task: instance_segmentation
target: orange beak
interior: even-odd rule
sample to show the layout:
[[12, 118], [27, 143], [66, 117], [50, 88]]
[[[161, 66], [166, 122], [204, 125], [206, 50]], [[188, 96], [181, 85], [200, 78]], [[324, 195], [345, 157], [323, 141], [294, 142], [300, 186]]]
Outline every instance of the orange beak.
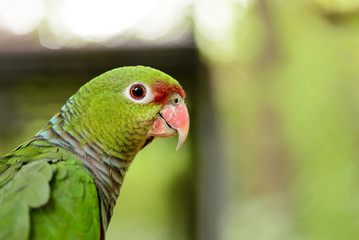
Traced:
[[174, 136], [178, 134], [179, 138], [176, 150], [179, 150], [184, 143], [187, 137], [189, 129], [190, 122], [187, 108], [184, 101], [177, 106], [169, 105], [164, 106], [157, 116], [156, 116], [154, 121], [149, 132], [149, 136], [164, 138]]

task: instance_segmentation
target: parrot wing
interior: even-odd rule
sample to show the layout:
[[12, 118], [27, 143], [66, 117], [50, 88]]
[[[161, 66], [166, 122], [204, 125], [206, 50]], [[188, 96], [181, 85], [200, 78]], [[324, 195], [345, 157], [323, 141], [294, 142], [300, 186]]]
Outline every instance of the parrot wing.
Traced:
[[80, 162], [72, 153], [39, 140], [31, 140], [0, 159], [0, 239], [12, 239], [16, 240], [29, 239], [100, 239], [101, 233], [100, 211], [97, 191], [93, 180], [89, 174], [83, 167]]

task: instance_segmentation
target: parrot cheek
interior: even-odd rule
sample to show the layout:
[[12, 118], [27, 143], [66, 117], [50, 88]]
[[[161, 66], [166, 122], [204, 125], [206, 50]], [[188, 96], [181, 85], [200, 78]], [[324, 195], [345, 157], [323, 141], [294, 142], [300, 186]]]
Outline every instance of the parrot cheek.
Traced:
[[156, 117], [153, 123], [149, 132], [149, 136], [158, 137], [162, 138], [174, 136], [174, 135], [178, 134], [179, 136], [178, 142], [176, 150], [180, 149], [184, 142], [187, 137], [189, 129], [189, 123], [190, 123], [188, 111], [186, 105], [182, 101], [178, 106], [168, 105], [164, 106], [160, 113]]

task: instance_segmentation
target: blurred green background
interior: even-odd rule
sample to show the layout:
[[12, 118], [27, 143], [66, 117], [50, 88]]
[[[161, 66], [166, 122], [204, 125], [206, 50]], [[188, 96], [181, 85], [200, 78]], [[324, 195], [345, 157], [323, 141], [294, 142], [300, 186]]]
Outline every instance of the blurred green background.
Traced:
[[[125, 65], [148, 65], [165, 71], [180, 81], [186, 91], [191, 118], [190, 136], [183, 149], [175, 153], [176, 139], [159, 139], [139, 153], [127, 175], [108, 232], [109, 239], [284, 240], [359, 239], [359, 127], [357, 123], [359, 114], [359, 1], [345, 0], [291, 0], [183, 0], [179, 1], [149, 0], [124, 1], [4, 0], [0, 5], [0, 153], [4, 154], [34, 135], [81, 85], [106, 70]], [[30, 2], [33, 10], [22, 11]]]

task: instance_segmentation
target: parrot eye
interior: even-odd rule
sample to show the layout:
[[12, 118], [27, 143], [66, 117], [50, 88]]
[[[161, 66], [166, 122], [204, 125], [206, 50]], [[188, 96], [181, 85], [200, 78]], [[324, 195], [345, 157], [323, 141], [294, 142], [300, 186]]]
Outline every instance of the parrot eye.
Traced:
[[135, 82], [130, 85], [126, 87], [126, 88], [122, 94], [126, 96], [128, 99], [135, 103], [140, 104], [146, 104], [152, 101], [153, 99], [153, 95], [149, 86], [142, 82]]
[[133, 97], [133, 98], [138, 100], [143, 98], [145, 96], [146, 92], [146, 91], [145, 87], [139, 84], [138, 84], [131, 86], [130, 93], [131, 97]]

